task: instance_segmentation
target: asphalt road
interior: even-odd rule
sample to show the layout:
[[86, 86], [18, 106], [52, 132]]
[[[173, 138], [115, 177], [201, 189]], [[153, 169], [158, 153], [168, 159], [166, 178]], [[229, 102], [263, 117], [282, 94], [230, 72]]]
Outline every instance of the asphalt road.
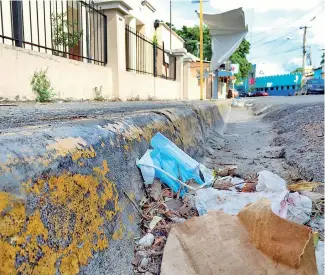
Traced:
[[286, 160], [292, 167], [297, 168], [300, 177], [306, 180], [324, 182], [324, 96], [320, 95], [318, 96], [277, 97], [255, 99], [250, 102], [253, 104], [253, 110], [255, 114], [262, 114], [262, 121], [272, 124], [274, 130], [276, 130], [277, 134], [272, 143], [273, 146], [282, 146], [284, 149], [284, 155]]

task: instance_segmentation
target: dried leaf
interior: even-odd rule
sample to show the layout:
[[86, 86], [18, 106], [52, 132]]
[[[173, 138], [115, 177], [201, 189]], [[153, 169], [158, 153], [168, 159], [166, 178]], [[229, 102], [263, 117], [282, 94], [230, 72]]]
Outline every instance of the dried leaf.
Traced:
[[160, 222], [162, 218], [158, 216], [154, 216], [149, 225], [149, 227], [151, 230], [155, 228], [156, 225]]
[[288, 185], [288, 189], [291, 191], [312, 191], [322, 183], [316, 182], [310, 182], [302, 181], [295, 184], [292, 184]]

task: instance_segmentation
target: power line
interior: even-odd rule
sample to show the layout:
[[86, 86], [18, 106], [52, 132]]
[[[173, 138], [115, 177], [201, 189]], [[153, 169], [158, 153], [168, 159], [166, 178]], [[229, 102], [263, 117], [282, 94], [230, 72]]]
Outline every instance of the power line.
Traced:
[[258, 59], [270, 56], [277, 55], [289, 52], [292, 52], [297, 50], [301, 50], [301, 47], [293, 49], [292, 49], [285, 51], [283, 51], [279, 52], [266, 55], [257, 57], [252, 57], [250, 58], [251, 60], [256, 59]]
[[[321, 2], [316, 5], [316, 6], [309, 10], [305, 13], [302, 15], [301, 15], [295, 19], [290, 23], [289, 24], [292, 24], [300, 19], [309, 13], [313, 11], [319, 7], [319, 5], [323, 2]], [[282, 24], [268, 30], [269, 31], [276, 29], [285, 25], [288, 25], [288, 22], [287, 20], [286, 22]], [[263, 41], [269, 37], [270, 36], [265, 36], [267, 37], [261, 38], [261, 39], [257, 41], [252, 43], [252, 44], [256, 44]], [[320, 11], [311, 21], [319, 15]], [[320, 9], [322, 10], [324, 8]]]

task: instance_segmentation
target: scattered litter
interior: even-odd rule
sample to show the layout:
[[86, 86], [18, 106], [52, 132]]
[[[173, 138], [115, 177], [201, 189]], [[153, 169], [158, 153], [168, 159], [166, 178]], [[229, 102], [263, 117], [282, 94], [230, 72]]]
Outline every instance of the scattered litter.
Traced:
[[[324, 196], [310, 192], [319, 187], [319, 183], [301, 182], [287, 186], [286, 181], [274, 173], [264, 170], [247, 178], [240, 178], [236, 172], [237, 166], [233, 164], [223, 164], [223, 169], [213, 170], [209, 169], [190, 157], [162, 134], [158, 133], [152, 138], [150, 143], [153, 149], [148, 150], [136, 163], [140, 169], [144, 180], [146, 194], [138, 205], [124, 192], [128, 198], [139, 212], [142, 218], [140, 224], [143, 237], [135, 244], [135, 255], [132, 262], [134, 273], [147, 275], [166, 274], [191, 274], [193, 264], [198, 266], [200, 272], [193, 273], [208, 274], [210, 270], [221, 270], [216, 266], [221, 260], [208, 261], [211, 255], [216, 255], [215, 250], [211, 253], [210, 249], [220, 246], [217, 254], [223, 259], [221, 255], [236, 253], [235, 257], [230, 257], [227, 272], [218, 272], [218, 274], [236, 274], [235, 270], [254, 267], [251, 273], [263, 273], [262, 270], [284, 271], [283, 274], [300, 274], [294, 272], [281, 264], [275, 266], [271, 258], [277, 257], [272, 252], [263, 250], [264, 243], [257, 245], [260, 239], [265, 240], [273, 247], [282, 247], [280, 243], [273, 245], [274, 239], [285, 242], [289, 239], [290, 245], [296, 242], [297, 234], [290, 234], [280, 229], [274, 232], [268, 227], [272, 226], [267, 223], [264, 228], [270, 235], [251, 228], [255, 223], [258, 228], [266, 212], [265, 219], [270, 216], [274, 220], [280, 217], [295, 222], [288, 226], [297, 226], [298, 233], [302, 224], [308, 225], [307, 230], [313, 229], [313, 243], [318, 246], [324, 239], [323, 217], [324, 213]], [[243, 211], [247, 214], [252, 223], [246, 230], [250, 232], [259, 232], [260, 236], [252, 236], [243, 242], [229, 242], [229, 234], [233, 234], [237, 239], [247, 235], [240, 229], [240, 216]], [[254, 247], [253, 243], [271, 257], [269, 261], [264, 261], [263, 266], [255, 264], [260, 262], [260, 252]], [[193, 263], [180, 269], [174, 270], [188, 256]], [[207, 147], [206, 151], [209, 155], [213, 155], [217, 144], [212, 140], [212, 147]], [[273, 211], [270, 215], [265, 209], [265, 199], [270, 202], [268, 207]], [[246, 255], [252, 255], [251, 267], [246, 260]], [[291, 252], [283, 258], [295, 257]], [[164, 253], [164, 261], [169, 263], [161, 265]], [[306, 274], [314, 274], [312, 268]], [[185, 246], [181, 245], [178, 238], [182, 238], [182, 242]], [[217, 227], [228, 227], [226, 231]], [[194, 249], [195, 245], [199, 245], [201, 249]], [[256, 218], [260, 219], [258, 223], [253, 221]], [[202, 255], [198, 254], [204, 246]], [[219, 210], [219, 212], [208, 212], [212, 210]], [[183, 247], [192, 247], [190, 251]], [[294, 249], [300, 248], [301, 242]], [[306, 246], [306, 239], [300, 238], [304, 242]], [[252, 211], [252, 205], [257, 206]], [[228, 214], [237, 216], [231, 218]], [[259, 210], [263, 215], [259, 217]]]
[[233, 176], [235, 171], [237, 168], [237, 166], [233, 165], [231, 166], [226, 166], [225, 168], [221, 169], [220, 168], [217, 172], [216, 170], [216, 175], [222, 177], [229, 176]]
[[172, 199], [168, 201], [167, 200], [166, 204], [169, 210], [178, 211], [179, 209], [180, 208], [181, 208], [183, 204], [182, 201], [181, 201], [178, 199]]
[[141, 207], [145, 204], [148, 199], [145, 197], [143, 197], [139, 203], [140, 208]]
[[242, 192], [223, 190], [217, 190], [213, 188], [199, 189], [201, 190], [196, 191], [196, 205], [199, 215], [203, 215], [212, 210], [219, 210], [232, 215], [238, 214], [247, 204], [255, 202], [263, 198], [269, 199], [272, 203], [272, 209], [274, 213], [283, 218], [302, 224], [307, 223], [310, 219], [312, 207], [312, 203], [309, 198], [298, 193], [290, 193], [286, 188], [286, 182], [278, 176], [268, 171], [265, 170], [258, 173], [258, 182], [256, 186], [256, 192]]
[[270, 203], [266, 200], [261, 200], [244, 208], [237, 216], [232, 216], [219, 211], [210, 212], [206, 215], [191, 219], [182, 224], [178, 224], [173, 227], [170, 233], [165, 247], [161, 269], [161, 275], [177, 274], [181, 275], [194, 274], [211, 274], [214, 270], [216, 274], [238, 274], [238, 270], [245, 270], [245, 274], [285, 274], [292, 275], [300, 274], [317, 275], [317, 268], [311, 231], [308, 227], [288, 222], [273, 214]]
[[291, 191], [312, 191], [320, 185], [321, 185], [321, 183], [315, 182], [309, 182], [303, 181], [295, 184], [292, 184], [288, 185], [288, 189]]
[[186, 219], [177, 217], [170, 217], [169, 219], [176, 223], [182, 223], [186, 221]]
[[162, 190], [162, 185], [159, 180], [154, 180], [153, 184], [150, 186], [151, 188], [149, 192], [150, 196], [153, 198], [157, 201], [159, 198], [161, 194]]
[[279, 192], [286, 191], [287, 189], [285, 180], [280, 177], [277, 175], [269, 171], [264, 170], [258, 173], [258, 183], [256, 187], [257, 192], [263, 191], [270, 192]]
[[155, 226], [160, 222], [162, 218], [158, 216], [154, 216], [149, 225], [149, 227], [151, 230], [154, 229]]
[[287, 213], [286, 218], [291, 221], [295, 222], [299, 224], [303, 224], [307, 223], [310, 219], [312, 210], [312, 202], [308, 197], [301, 195], [297, 192], [293, 193], [290, 193], [287, 198], [286, 202], [287, 206]]
[[189, 180], [192, 179], [199, 184], [201, 188], [207, 185], [212, 184], [213, 180], [212, 171], [207, 168], [190, 157], [167, 138], [160, 133], [157, 133], [151, 140], [150, 144], [154, 149], [146, 152], [142, 158], [137, 160], [136, 163], [140, 169], [146, 185], [153, 183], [155, 177], [172, 189], [173, 192], [178, 192], [182, 186], [181, 195], [184, 195], [185, 191], [184, 187], [188, 189], [194, 189], [185, 183]]
[[145, 247], [149, 247], [153, 244], [154, 240], [154, 235], [150, 233], [148, 233], [138, 241], [138, 244]]

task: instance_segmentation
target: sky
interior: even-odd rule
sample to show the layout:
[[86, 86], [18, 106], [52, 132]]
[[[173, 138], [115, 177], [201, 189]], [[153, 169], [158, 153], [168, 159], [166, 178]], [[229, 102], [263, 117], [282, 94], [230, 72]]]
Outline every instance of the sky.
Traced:
[[[302, 66], [302, 54], [303, 30], [298, 29], [302, 26], [312, 27], [307, 29], [307, 50], [311, 52], [312, 66], [319, 68], [322, 52], [325, 47], [325, 0], [267, 0], [263, 1], [259, 0], [233, 0], [229, 1], [211, 0], [209, 1], [205, 0], [203, 7], [203, 13], [220, 13], [237, 8], [242, 7], [245, 13], [246, 24], [248, 24], [249, 32], [245, 39], [251, 42], [251, 52], [248, 58], [251, 63], [263, 66], [265, 75], [281, 74], [290, 72], [296, 68]], [[192, 26], [200, 22], [194, 10], [199, 10], [199, 4], [191, 4], [191, 0], [172, 0], [172, 22], [177, 28], [181, 28], [183, 25]], [[169, 22], [169, 0], [151, 0], [156, 9], [156, 18]]]

